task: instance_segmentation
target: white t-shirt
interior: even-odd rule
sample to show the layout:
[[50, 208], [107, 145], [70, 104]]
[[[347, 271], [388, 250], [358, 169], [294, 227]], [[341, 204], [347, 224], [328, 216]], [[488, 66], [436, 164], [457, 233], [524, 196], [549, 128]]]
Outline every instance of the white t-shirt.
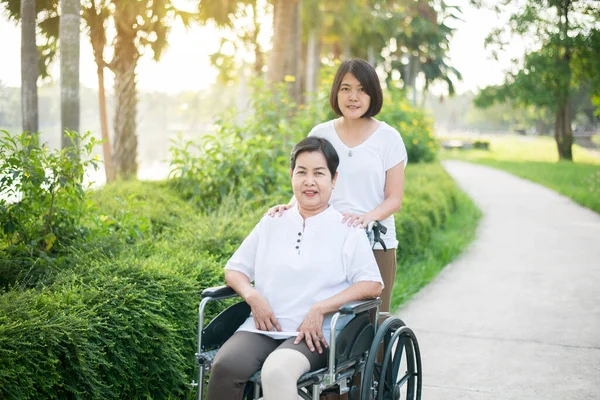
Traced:
[[[386, 171], [403, 161], [405, 168], [408, 160], [406, 149], [402, 139], [397, 130], [382, 122], [369, 138], [357, 146], [350, 148], [341, 141], [334, 127], [334, 121], [332, 120], [315, 126], [308, 135], [328, 139], [336, 150], [340, 159], [338, 170], [339, 174], [330, 200], [332, 205], [341, 212], [351, 212], [363, 214], [370, 211], [380, 205], [385, 199], [384, 191], [385, 187]], [[397, 248], [397, 241], [393, 214], [381, 222], [387, 229], [387, 233], [382, 236], [387, 248]], [[376, 244], [375, 249], [382, 249], [381, 244]]]
[[[323, 212], [304, 220], [296, 206], [290, 209], [280, 217], [264, 216], [227, 263], [225, 269], [244, 273], [254, 283], [254, 287], [267, 299], [282, 328], [282, 332], [269, 332], [257, 330], [252, 315], [238, 329], [267, 335], [277, 339], [289, 338], [298, 335], [297, 329], [313, 304], [331, 297], [360, 281], [375, 281], [384, 284], [364, 230], [347, 226], [341, 223], [342, 215], [331, 206]], [[330, 338], [330, 322], [332, 314], [324, 319], [323, 332], [326, 339]]]

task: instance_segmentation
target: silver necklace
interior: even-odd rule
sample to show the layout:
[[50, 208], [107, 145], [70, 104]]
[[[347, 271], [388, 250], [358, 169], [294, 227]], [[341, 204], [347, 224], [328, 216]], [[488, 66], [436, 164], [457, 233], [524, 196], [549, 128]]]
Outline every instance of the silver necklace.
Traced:
[[[341, 132], [345, 132], [345, 128], [340, 121], [339, 126]], [[348, 156], [350, 157], [354, 156], [353, 155], [352, 149], [349, 149], [348, 152]]]

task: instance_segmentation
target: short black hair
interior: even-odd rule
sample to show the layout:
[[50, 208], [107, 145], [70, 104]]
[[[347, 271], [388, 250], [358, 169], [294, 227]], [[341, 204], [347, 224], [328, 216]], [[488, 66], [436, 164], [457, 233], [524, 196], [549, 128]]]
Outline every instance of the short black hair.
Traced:
[[292, 150], [290, 158], [290, 167], [292, 171], [295, 169], [297, 156], [302, 153], [307, 152], [321, 152], [325, 157], [328, 169], [330, 172], [333, 180], [339, 164], [339, 157], [333, 145], [326, 139], [314, 136], [308, 136], [296, 144]]
[[348, 73], [352, 73], [360, 83], [366, 93], [370, 98], [370, 104], [369, 109], [360, 118], [368, 118], [376, 116], [381, 110], [383, 103], [383, 95], [381, 85], [379, 79], [373, 66], [363, 59], [357, 58], [353, 58], [343, 62], [339, 67], [334, 78], [330, 93], [330, 106], [337, 116], [343, 116], [338, 104], [338, 95], [344, 76]]

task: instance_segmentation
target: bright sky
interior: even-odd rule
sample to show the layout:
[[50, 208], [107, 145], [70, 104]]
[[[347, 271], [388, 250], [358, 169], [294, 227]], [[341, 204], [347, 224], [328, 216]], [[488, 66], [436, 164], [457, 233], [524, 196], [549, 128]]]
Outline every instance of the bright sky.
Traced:
[[[213, 82], [217, 74], [216, 70], [210, 66], [209, 54], [218, 50], [219, 43], [214, 28], [196, 26], [186, 31], [184, 27], [176, 25], [169, 38], [169, 46], [158, 63], [152, 61], [151, 54], [144, 55], [140, 61], [138, 69], [138, 88], [144, 91], [154, 91], [177, 92], [183, 90], [202, 90]], [[462, 6], [464, 22], [457, 23], [455, 34], [450, 45], [450, 54], [451, 64], [463, 74], [463, 81], [457, 85], [458, 93], [502, 82], [505, 70], [510, 66], [510, 57], [522, 54], [522, 46], [515, 44], [510, 54], [505, 54], [498, 62], [492, 59], [489, 51], [484, 49], [483, 42], [490, 29], [500, 24], [494, 12], [475, 9], [468, 4], [468, 0], [454, 0], [453, 4]], [[20, 28], [8, 21], [0, 11], [0, 69], [0, 81], [9, 86], [20, 86]], [[81, 63], [80, 78], [83, 85], [89, 87], [97, 87], [96, 69], [88, 37], [82, 33], [81, 44]], [[112, 74], [107, 73], [107, 88], [112, 87]], [[54, 63], [53, 76], [58, 79], [58, 63]]]

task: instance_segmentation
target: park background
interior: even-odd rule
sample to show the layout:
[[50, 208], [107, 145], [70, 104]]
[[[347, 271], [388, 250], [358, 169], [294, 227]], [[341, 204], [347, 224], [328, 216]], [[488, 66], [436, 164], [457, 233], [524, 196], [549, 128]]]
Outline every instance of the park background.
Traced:
[[[475, 236], [480, 211], [445, 172], [439, 160], [459, 158], [497, 167], [543, 184], [600, 213], [600, 160], [597, 153], [600, 76], [599, 2], [595, 1], [359, 1], [164, 1], [125, 3], [114, 1], [1, 1], [0, 119], [2, 159], [0, 258], [0, 391], [2, 397], [187, 398], [194, 368], [195, 311], [201, 289], [221, 283], [224, 263], [269, 206], [287, 200], [290, 195], [286, 164], [291, 146], [317, 123], [332, 117], [326, 96], [337, 64], [344, 58], [360, 56], [375, 64], [386, 89], [386, 102], [380, 118], [400, 130], [409, 153], [404, 204], [396, 219], [399, 269], [392, 303], [397, 306], [407, 300], [468, 246]], [[107, 40], [102, 53], [107, 122], [102, 136], [97, 65], [90, 41], [91, 27], [104, 27]], [[27, 26], [41, 50], [19, 36]], [[59, 9], [71, 17], [59, 25]], [[93, 17], [104, 17], [103, 24], [93, 25]], [[113, 176], [103, 169], [114, 164]]]

